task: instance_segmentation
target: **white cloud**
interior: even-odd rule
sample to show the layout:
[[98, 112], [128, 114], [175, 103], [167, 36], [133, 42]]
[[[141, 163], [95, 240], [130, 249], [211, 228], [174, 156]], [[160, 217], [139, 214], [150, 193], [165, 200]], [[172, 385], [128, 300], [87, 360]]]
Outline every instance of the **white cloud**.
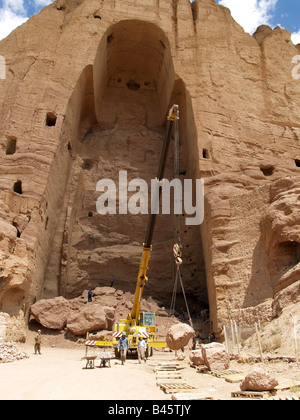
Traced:
[[5, 10], [9, 10], [13, 12], [13, 13], [25, 15], [26, 13], [23, 0], [3, 0], [3, 4], [2, 8]]
[[54, 1], [52, 0], [34, 0], [34, 3], [37, 8], [44, 7], [48, 5]]
[[37, 13], [41, 8], [46, 6], [53, 2], [53, 0], [4, 0], [0, 1], [1, 6], [0, 9], [0, 40], [4, 38], [10, 34], [10, 32], [28, 20], [29, 17], [27, 9], [33, 10]]
[[257, 28], [259, 26], [263, 24], [269, 25], [272, 17], [272, 10], [273, 12], [278, 1], [279, 0], [222, 0], [218, 3], [229, 8], [234, 19], [243, 27], [246, 32], [253, 34]]
[[0, 11], [0, 40], [4, 38], [10, 34], [10, 32], [28, 20], [28, 17], [21, 15], [23, 14], [18, 14], [11, 10], [11, 9], [7, 7], [5, 8], [1, 8]]
[[292, 38], [293, 43], [297, 45], [298, 44], [300, 44], [300, 28], [298, 32], [296, 32], [292, 33], [291, 40]]

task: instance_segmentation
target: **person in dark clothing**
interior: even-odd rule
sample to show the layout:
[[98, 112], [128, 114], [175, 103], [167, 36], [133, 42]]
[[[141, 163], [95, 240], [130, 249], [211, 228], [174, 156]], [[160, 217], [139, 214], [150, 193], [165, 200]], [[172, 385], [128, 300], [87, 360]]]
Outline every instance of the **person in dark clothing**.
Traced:
[[92, 299], [93, 295], [91, 290], [89, 290], [88, 293], [88, 302], [92, 302]]
[[123, 366], [126, 360], [127, 352], [129, 347], [128, 340], [126, 336], [126, 332], [124, 331], [121, 338], [120, 339], [118, 343], [118, 350], [120, 353], [120, 355], [122, 364]]

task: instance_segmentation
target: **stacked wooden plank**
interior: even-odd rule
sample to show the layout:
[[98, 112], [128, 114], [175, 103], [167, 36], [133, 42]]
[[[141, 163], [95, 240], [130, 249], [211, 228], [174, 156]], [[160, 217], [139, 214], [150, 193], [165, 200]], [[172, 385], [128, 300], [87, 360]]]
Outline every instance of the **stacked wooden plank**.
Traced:
[[232, 383], [237, 383], [242, 382], [245, 376], [246, 375], [242, 372], [234, 371], [236, 370], [226, 369], [228, 370], [216, 371], [206, 371], [205, 373], [209, 374], [218, 378], [222, 378], [223, 379], [227, 382]]
[[183, 366], [179, 363], [160, 363], [153, 369], [156, 374], [156, 382], [159, 387], [167, 394], [184, 393], [189, 393], [196, 392], [197, 388], [193, 386], [188, 384], [182, 377], [182, 373], [180, 371]]
[[277, 393], [275, 392], [277, 391], [239, 391], [241, 390], [233, 392], [231, 394], [232, 397], [253, 398], [251, 399], [267, 399]]
[[214, 400], [214, 398], [210, 396], [206, 395], [208, 394], [204, 392], [182, 393], [178, 392], [171, 395], [172, 400], [187, 401], [206, 400]]

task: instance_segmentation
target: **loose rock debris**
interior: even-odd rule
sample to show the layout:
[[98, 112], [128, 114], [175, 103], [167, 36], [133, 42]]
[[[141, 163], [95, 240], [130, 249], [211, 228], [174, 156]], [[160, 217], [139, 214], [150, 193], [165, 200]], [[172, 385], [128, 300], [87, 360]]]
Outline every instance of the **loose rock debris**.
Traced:
[[18, 346], [18, 345], [13, 342], [2, 342], [4, 341], [0, 342], [0, 363], [11, 363], [17, 360], [20, 360], [25, 359], [30, 357]]

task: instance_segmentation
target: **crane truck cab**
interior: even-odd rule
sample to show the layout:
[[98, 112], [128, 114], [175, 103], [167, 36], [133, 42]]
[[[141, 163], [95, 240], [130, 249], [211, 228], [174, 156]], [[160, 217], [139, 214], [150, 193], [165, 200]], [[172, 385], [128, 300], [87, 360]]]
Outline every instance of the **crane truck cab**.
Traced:
[[115, 324], [113, 336], [113, 346], [117, 356], [117, 351], [118, 343], [121, 337], [123, 332], [125, 331], [128, 339], [129, 349], [130, 352], [137, 352], [139, 337], [142, 336], [147, 344], [147, 348], [146, 357], [152, 356], [153, 351], [153, 347], [164, 347], [166, 343], [156, 341], [156, 318], [155, 313], [149, 312], [141, 312], [138, 325], [137, 326], [134, 320], [122, 319]]

